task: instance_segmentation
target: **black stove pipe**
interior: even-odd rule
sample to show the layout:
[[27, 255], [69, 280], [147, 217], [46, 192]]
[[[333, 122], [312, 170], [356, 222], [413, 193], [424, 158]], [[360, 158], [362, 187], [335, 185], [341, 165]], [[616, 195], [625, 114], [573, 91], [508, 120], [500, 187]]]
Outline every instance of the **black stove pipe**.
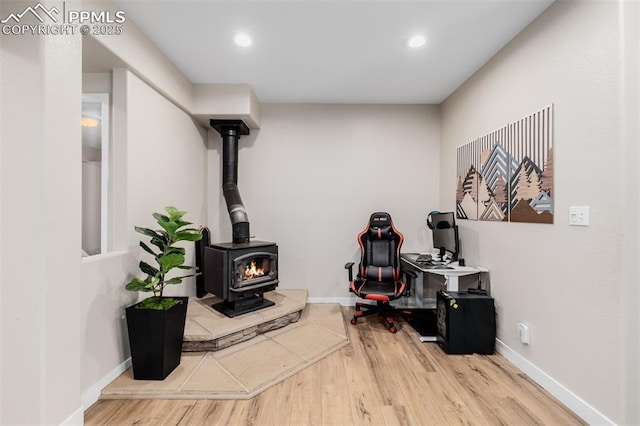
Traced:
[[238, 166], [238, 141], [242, 135], [249, 135], [249, 129], [242, 120], [212, 120], [210, 122], [211, 127], [218, 131], [222, 137], [222, 141], [223, 149], [222, 154], [223, 170], [222, 174], [223, 182], [222, 188], [224, 197], [226, 202], [232, 225], [233, 239], [233, 244], [239, 244], [248, 243], [250, 239], [250, 230], [248, 217], [237, 186]]

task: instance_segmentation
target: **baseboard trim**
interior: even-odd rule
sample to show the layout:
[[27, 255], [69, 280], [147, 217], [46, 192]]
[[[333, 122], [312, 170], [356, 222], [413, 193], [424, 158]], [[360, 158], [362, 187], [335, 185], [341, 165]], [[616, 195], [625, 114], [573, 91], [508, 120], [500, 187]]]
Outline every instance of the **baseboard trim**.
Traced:
[[81, 397], [81, 401], [83, 410], [86, 410], [98, 400], [103, 389], [131, 366], [131, 359], [130, 357], [117, 366], [106, 375], [83, 392]]
[[316, 304], [322, 304], [333, 303], [333, 304], [337, 303], [343, 306], [353, 306], [358, 298], [354, 297], [307, 297], [307, 303]]
[[590, 425], [615, 425], [615, 423], [554, 379], [508, 346], [498, 339], [496, 339], [496, 351], [522, 371], [539, 385], [545, 389], [577, 415]]
[[66, 419], [59, 425], [63, 426], [82, 426], [84, 423], [84, 411], [83, 407], [81, 407], [76, 410]]

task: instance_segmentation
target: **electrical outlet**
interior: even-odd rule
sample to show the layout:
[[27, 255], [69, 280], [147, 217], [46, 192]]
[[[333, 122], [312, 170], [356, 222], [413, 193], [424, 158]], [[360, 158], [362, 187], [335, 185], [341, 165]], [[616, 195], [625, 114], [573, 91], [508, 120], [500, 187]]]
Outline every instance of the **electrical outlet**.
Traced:
[[517, 331], [519, 339], [523, 344], [530, 344], [530, 340], [529, 327], [522, 323], [517, 323]]

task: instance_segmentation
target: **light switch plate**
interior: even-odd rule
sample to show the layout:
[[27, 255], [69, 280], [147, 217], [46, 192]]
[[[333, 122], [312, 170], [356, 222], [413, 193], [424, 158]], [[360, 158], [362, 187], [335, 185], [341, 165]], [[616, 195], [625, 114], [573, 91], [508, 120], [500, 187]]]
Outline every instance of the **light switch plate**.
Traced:
[[569, 224], [573, 226], [589, 226], [589, 206], [571, 206], [570, 211]]

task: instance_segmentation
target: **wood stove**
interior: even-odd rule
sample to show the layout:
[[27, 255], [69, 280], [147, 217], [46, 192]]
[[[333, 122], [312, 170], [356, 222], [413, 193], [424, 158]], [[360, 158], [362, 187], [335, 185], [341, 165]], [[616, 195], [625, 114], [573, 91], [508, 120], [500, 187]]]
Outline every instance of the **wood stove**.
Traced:
[[213, 305], [215, 309], [231, 317], [273, 305], [274, 303], [264, 298], [262, 293], [275, 289], [278, 284], [278, 273], [277, 269], [278, 253], [278, 246], [274, 243], [259, 241], [252, 241], [245, 244], [224, 243], [214, 244], [204, 248], [204, 267], [205, 275], [204, 290], [222, 298], [223, 302]]
[[203, 239], [196, 243], [196, 264], [201, 274], [196, 280], [197, 297], [211, 293], [223, 299], [220, 303], [214, 304], [213, 308], [230, 317], [236, 316], [273, 305], [274, 303], [264, 298], [262, 293], [275, 289], [278, 284], [278, 246], [274, 242], [250, 241], [249, 221], [237, 187], [238, 152], [238, 141], [241, 135], [249, 135], [249, 128], [240, 120], [210, 120], [211, 126], [221, 134], [223, 142], [223, 192], [232, 225], [233, 242], [211, 244], [209, 229], [203, 230]]

